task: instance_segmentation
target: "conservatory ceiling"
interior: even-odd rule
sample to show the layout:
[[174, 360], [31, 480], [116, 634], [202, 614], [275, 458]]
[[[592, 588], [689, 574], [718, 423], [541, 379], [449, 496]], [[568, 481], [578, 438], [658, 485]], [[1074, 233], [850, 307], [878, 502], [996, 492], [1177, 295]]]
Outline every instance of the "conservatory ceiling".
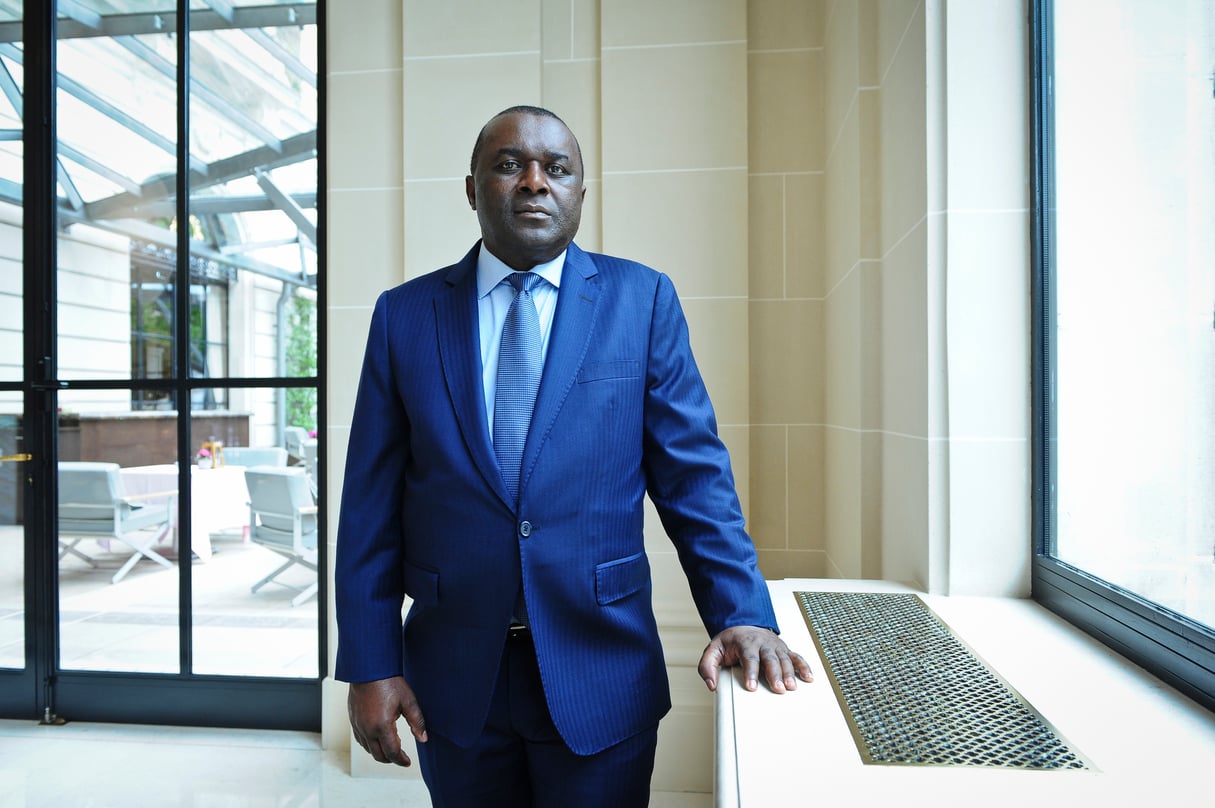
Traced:
[[[315, 286], [317, 230], [317, 3], [267, 0], [190, 0], [189, 206], [192, 256], [306, 286]], [[58, 133], [58, 205], [61, 228], [80, 223], [168, 249], [175, 248], [177, 139], [177, 0], [58, 0], [56, 122]], [[0, 0], [0, 202], [22, 205], [23, 0]]]

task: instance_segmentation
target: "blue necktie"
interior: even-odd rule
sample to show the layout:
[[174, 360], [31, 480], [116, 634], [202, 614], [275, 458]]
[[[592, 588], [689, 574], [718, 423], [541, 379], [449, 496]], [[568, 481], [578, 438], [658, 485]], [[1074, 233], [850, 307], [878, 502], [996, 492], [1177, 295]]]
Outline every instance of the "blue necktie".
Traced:
[[517, 502], [523, 450], [541, 377], [543, 362], [539, 322], [531, 291], [543, 278], [530, 272], [514, 272], [508, 278], [516, 293], [505, 318], [499, 355], [494, 409], [493, 442], [502, 475], [512, 500]]

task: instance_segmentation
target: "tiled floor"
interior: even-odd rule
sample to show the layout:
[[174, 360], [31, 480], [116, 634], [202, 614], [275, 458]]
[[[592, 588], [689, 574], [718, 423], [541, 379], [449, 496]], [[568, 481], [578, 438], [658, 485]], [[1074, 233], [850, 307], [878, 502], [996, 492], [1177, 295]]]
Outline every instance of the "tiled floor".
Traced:
[[[421, 784], [393, 778], [351, 777], [349, 751], [321, 749], [320, 735], [310, 733], [77, 723], [45, 728], [34, 721], [0, 720], [0, 808], [118, 807], [128, 808], [188, 806], [195, 808], [358, 806], [424, 808], [430, 804]], [[214, 557], [193, 564], [195, 657], [198, 672], [252, 675], [316, 676], [317, 610], [315, 599], [296, 607], [290, 606], [294, 591], [271, 584], [254, 595], [249, 586], [278, 565], [278, 556], [237, 536], [213, 537]], [[64, 667], [75, 669], [157, 671], [176, 669], [178, 572], [143, 560], [121, 583], [111, 584], [110, 577], [126, 556], [89, 545], [88, 552], [99, 557], [103, 569], [92, 569], [76, 559], [66, 558], [60, 564], [60, 607]], [[22, 529], [0, 526], [0, 666], [18, 666], [23, 658]], [[711, 794], [655, 793], [654, 808], [709, 808]], [[295, 569], [286, 576], [291, 583], [307, 583], [309, 572]]]
[[[315, 806], [392, 808], [424, 808], [430, 804], [421, 783], [376, 778], [351, 778], [347, 753], [321, 750], [319, 736], [308, 733], [83, 724], [43, 727], [31, 722], [0, 720], [0, 808], [175, 808], [220, 808], [309, 808]], [[713, 804], [711, 794], [654, 794], [652, 808], [708, 808]]]
[[[244, 541], [240, 533], [211, 538], [212, 556], [209, 561], [192, 563], [195, 673], [315, 677], [318, 667], [316, 598], [292, 607], [295, 591], [272, 583], [253, 594], [250, 586], [281, 564], [281, 558], [266, 548]], [[110, 583], [114, 571], [130, 555], [112, 544], [109, 552], [92, 540], [80, 546], [101, 565], [95, 570], [76, 557], [64, 557], [59, 566], [61, 665], [66, 669], [114, 671], [176, 672], [178, 663], [178, 570], [143, 560], [118, 584]], [[21, 666], [23, 658], [22, 528], [0, 526], [0, 666]], [[282, 581], [299, 585], [314, 581], [316, 574], [297, 566], [283, 574]], [[161, 552], [171, 553], [172, 547], [161, 545]]]

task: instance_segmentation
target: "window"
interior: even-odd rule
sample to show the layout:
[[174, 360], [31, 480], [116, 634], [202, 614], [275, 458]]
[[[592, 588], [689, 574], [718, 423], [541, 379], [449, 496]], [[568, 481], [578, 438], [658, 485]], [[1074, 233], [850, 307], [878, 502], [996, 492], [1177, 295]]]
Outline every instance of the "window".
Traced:
[[1035, 393], [1036, 552], [1033, 596], [1203, 703], [1215, 708], [1215, 76], [1215, 0], [1162, 3], [1152, 0], [1039, 0], [1034, 7], [1037, 123]]

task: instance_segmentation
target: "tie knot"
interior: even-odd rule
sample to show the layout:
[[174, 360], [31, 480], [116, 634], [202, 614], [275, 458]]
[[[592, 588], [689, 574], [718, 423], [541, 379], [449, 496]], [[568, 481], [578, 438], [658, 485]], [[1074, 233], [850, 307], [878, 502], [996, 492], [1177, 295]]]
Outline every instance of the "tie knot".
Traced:
[[541, 276], [530, 271], [525, 271], [521, 272], [513, 272], [508, 276], [508, 280], [516, 291], [525, 291], [529, 293], [544, 279]]

